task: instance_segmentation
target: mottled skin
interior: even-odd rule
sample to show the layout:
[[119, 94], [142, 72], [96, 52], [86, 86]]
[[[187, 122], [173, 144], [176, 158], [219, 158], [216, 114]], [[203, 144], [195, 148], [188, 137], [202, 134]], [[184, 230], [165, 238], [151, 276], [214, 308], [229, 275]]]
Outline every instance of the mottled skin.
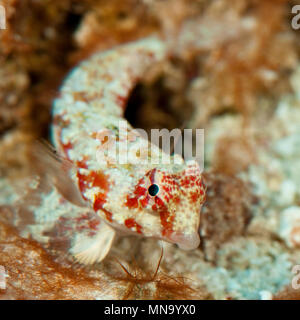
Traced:
[[[120, 234], [129, 233], [139, 236], [152, 237], [178, 244], [183, 249], [193, 249], [199, 245], [200, 210], [205, 198], [205, 190], [201, 180], [201, 172], [196, 161], [185, 163], [178, 155], [176, 164], [151, 164], [150, 161], [142, 165], [132, 162], [121, 164], [109, 157], [107, 149], [103, 148], [107, 142], [107, 137], [118, 137], [113, 141], [121, 150], [127, 142], [130, 150], [142, 161], [162, 156], [163, 151], [152, 144], [152, 153], [143, 153], [149, 143], [142, 137], [126, 122], [128, 137], [120, 136], [118, 129], [119, 121], [124, 120], [123, 115], [126, 102], [131, 90], [151, 65], [166, 58], [167, 52], [166, 45], [158, 37], [151, 37], [134, 43], [123, 45], [103, 53], [97, 53], [73, 69], [61, 88], [60, 95], [55, 101], [53, 109], [53, 143], [60, 153], [74, 164], [74, 169], [70, 173], [72, 179], [78, 187], [87, 207], [91, 207], [98, 216]], [[149, 192], [151, 184], [157, 186], [156, 192]], [[138, 144], [139, 152], [135, 151]]]

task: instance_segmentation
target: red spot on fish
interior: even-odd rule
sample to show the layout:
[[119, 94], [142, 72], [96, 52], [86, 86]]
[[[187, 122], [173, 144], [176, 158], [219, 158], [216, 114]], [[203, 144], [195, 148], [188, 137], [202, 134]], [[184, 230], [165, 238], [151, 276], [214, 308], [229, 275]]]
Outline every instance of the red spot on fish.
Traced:
[[85, 157], [81, 160], [76, 162], [77, 166], [77, 167], [81, 168], [86, 169], [88, 168], [87, 163], [88, 158], [86, 157]]
[[90, 174], [90, 175], [93, 180], [92, 185], [94, 187], [99, 187], [105, 190], [106, 191], [108, 191], [109, 187], [109, 183], [107, 178], [109, 178], [101, 171], [92, 171]]
[[141, 229], [142, 230], [141, 224], [140, 226], [134, 219], [130, 218], [128, 219], [126, 219], [124, 223], [125, 223], [125, 226], [130, 229], [135, 228], [137, 232], [141, 234], [142, 233]]
[[128, 97], [126, 96], [116, 95], [116, 103], [123, 109], [125, 109], [127, 100]]
[[110, 222], [114, 221], [112, 219], [112, 213], [104, 208], [102, 208], [102, 210], [105, 214], [106, 215], [106, 219]]
[[156, 211], [157, 210], [157, 206], [155, 205], [156, 204], [152, 205], [152, 210]]
[[78, 223], [88, 219], [89, 218], [88, 214], [84, 213], [86, 214], [83, 214], [80, 216], [76, 218], [75, 219], [76, 222]]
[[127, 194], [127, 198], [125, 204], [128, 208], [137, 208], [138, 206], [138, 199], [136, 197], [132, 198], [128, 195]]
[[90, 228], [94, 230], [97, 230], [97, 227], [100, 223], [100, 221], [95, 219], [94, 220], [90, 220], [89, 223], [88, 222]]
[[99, 192], [95, 197], [93, 207], [95, 211], [102, 210], [105, 214], [108, 221], [112, 222], [112, 213], [107, 210], [103, 207], [106, 201], [107, 193], [109, 189], [109, 185], [108, 176], [106, 175], [101, 171], [92, 171], [87, 174], [82, 174], [78, 169], [77, 173], [79, 188], [83, 198], [86, 200], [88, 199], [84, 196], [84, 192], [89, 188], [96, 187], [102, 188], [103, 192]]
[[176, 196], [174, 199], [174, 202], [177, 204], [179, 204], [181, 200], [180, 197]]
[[95, 199], [93, 207], [95, 211], [101, 210], [105, 213], [106, 219], [110, 222], [112, 222], [112, 213], [103, 207], [106, 202], [106, 194], [102, 193], [98, 193]]
[[155, 203], [160, 207], [164, 207], [164, 203], [162, 199], [157, 196], [155, 198]]
[[108, 176], [106, 175], [101, 171], [92, 171], [87, 174], [83, 174], [78, 171], [80, 170], [77, 171], [77, 175], [79, 182], [79, 188], [81, 192], [84, 199], [86, 200], [86, 199], [83, 194], [86, 190], [86, 189], [94, 187], [99, 187], [104, 190], [105, 194], [109, 189], [109, 187]]
[[73, 148], [73, 146], [71, 142], [69, 142], [65, 144], [62, 144], [62, 147], [64, 152], [67, 157], [68, 155], [68, 151]]
[[145, 195], [147, 190], [147, 189], [138, 185], [135, 190], [134, 193], [135, 195], [139, 197]]
[[191, 183], [191, 176], [189, 176], [185, 177], [185, 178], [181, 180], [180, 184], [182, 188], [189, 188], [189, 187]]
[[191, 192], [191, 197], [190, 197], [192, 202], [195, 203], [198, 201], [199, 197], [199, 193], [197, 192], [193, 192], [192, 194]]
[[162, 235], [168, 237], [173, 233], [173, 223], [175, 218], [174, 214], [171, 214], [168, 210], [164, 202], [160, 197], [156, 196], [155, 199], [155, 205], [151, 206], [153, 210], [158, 212], [160, 215], [161, 224], [163, 228], [162, 231]]
[[163, 186], [163, 190], [168, 193], [170, 192], [170, 188], [166, 186]]
[[149, 50], [148, 55], [151, 59], [152, 58], [154, 57], [154, 53], [150, 51]]
[[160, 211], [160, 216], [162, 227], [163, 225], [162, 235], [168, 237], [173, 233], [173, 229], [174, 215], [172, 215], [167, 211], [162, 211], [161, 213]]
[[106, 202], [106, 195], [103, 193], [98, 193], [96, 196], [93, 207], [95, 211], [102, 210], [103, 208], [103, 206]]
[[150, 198], [148, 194], [146, 197], [140, 200], [140, 203], [143, 208], [144, 208], [148, 205]]
[[88, 189], [88, 184], [85, 177], [87, 176], [82, 174], [78, 171], [77, 172], [78, 183], [79, 189], [84, 200], [88, 200], [87, 199], [84, 195], [84, 193], [86, 189], [87, 187]]
[[[140, 202], [140, 204], [144, 207], [146, 206], [149, 200], [147, 199], [147, 189], [141, 186], [144, 182], [144, 178], [141, 178], [135, 188], [134, 193], [133, 191], [134, 196], [133, 197], [128, 195], [127, 196], [125, 204], [128, 208], [138, 208], [139, 204], [139, 200]], [[145, 196], [146, 196], [145, 200], [141, 198]]]

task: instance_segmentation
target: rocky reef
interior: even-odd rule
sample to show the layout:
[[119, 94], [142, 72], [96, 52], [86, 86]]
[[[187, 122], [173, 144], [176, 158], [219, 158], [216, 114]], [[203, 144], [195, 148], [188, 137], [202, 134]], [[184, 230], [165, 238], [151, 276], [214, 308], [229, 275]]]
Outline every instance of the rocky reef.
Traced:
[[[300, 264], [300, 30], [293, 30], [291, 9], [297, 2], [285, 0], [121, 0], [68, 0], [64, 1], [2, 0], [6, 15], [6, 28], [0, 31], [0, 267], [0, 299], [300, 299], [300, 280], [295, 282], [294, 266]], [[130, 94], [125, 115], [131, 124], [139, 128], [205, 128], [205, 166], [203, 175], [206, 186], [206, 201], [201, 211], [200, 234], [200, 247], [192, 251], [182, 251], [176, 245], [146, 238], [124, 237], [117, 240], [108, 256], [103, 262], [89, 266], [78, 264], [63, 245], [55, 243], [44, 245], [43, 241], [25, 237], [24, 226], [32, 224], [32, 210], [39, 206], [41, 192], [51, 192], [51, 187], [45, 186], [34, 191], [33, 154], [37, 138], [50, 141], [51, 107], [64, 78], [75, 65], [94, 52], [110, 49], [119, 44], [137, 40], [157, 32], [168, 45], [170, 52], [168, 59], [160, 64], [152, 66]], [[190, 32], [200, 32], [197, 46], [180, 47], [180, 30], [184, 27], [191, 28]], [[49, 214], [54, 214], [58, 207], [49, 203]], [[66, 206], [67, 210], [78, 210], [71, 204]]]

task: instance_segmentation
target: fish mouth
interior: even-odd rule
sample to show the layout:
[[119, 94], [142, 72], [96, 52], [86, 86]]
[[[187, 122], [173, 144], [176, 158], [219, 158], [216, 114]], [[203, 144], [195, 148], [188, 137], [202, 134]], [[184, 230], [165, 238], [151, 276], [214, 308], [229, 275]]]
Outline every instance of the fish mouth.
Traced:
[[196, 232], [192, 234], [174, 234], [172, 235], [170, 240], [178, 245], [180, 249], [187, 250], [192, 250], [198, 248], [198, 247], [200, 244], [200, 239], [199, 234], [200, 233]]

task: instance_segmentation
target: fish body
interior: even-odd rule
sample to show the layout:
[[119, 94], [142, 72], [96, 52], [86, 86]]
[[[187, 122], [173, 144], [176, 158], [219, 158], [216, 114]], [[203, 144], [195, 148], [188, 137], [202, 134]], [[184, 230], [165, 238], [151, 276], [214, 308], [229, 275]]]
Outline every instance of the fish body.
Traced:
[[[59, 229], [64, 237], [68, 237], [71, 228], [75, 232], [70, 251], [79, 261], [87, 264], [101, 261], [109, 251], [114, 239], [117, 235], [132, 234], [138, 236], [155, 238], [174, 243], [184, 249], [196, 249], [200, 242], [199, 236], [200, 210], [205, 198], [205, 188], [202, 181], [200, 168], [197, 162], [193, 160], [186, 162], [178, 155], [172, 156], [170, 163], [164, 163], [160, 160], [167, 155], [157, 146], [149, 143], [147, 139], [131, 126], [124, 117], [126, 103], [132, 89], [145, 74], [151, 65], [163, 61], [168, 55], [167, 45], [158, 37], [154, 36], [132, 43], [121, 45], [108, 51], [96, 53], [76, 66], [66, 78], [53, 105], [52, 139], [59, 156], [72, 164], [67, 170], [70, 180], [76, 187], [81, 198], [76, 202], [81, 204], [82, 210], [77, 206], [64, 217], [53, 219], [52, 225]], [[57, 207], [66, 205], [62, 197], [53, 191], [48, 206], [56, 203]], [[37, 220], [46, 215], [39, 209], [35, 213]], [[114, 148], [119, 152], [117, 156], [111, 156], [111, 152]], [[83, 220], [87, 224], [81, 226]]]

